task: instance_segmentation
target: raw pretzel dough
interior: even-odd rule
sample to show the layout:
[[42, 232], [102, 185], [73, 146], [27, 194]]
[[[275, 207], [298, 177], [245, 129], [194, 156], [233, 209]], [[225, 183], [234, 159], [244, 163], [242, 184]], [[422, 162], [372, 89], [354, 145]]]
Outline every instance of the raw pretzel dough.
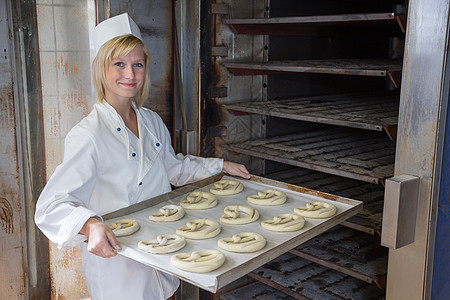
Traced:
[[250, 223], [256, 221], [259, 217], [259, 212], [255, 209], [249, 206], [243, 205], [229, 205], [224, 208], [224, 214], [221, 216], [220, 221], [225, 224], [237, 225]]
[[195, 219], [186, 223], [186, 226], [181, 227], [176, 230], [177, 234], [186, 238], [193, 239], [204, 239], [211, 238], [219, 234], [221, 230], [221, 227], [219, 223], [213, 220], [209, 219]]
[[265, 238], [261, 235], [256, 233], [250, 232], [244, 232], [233, 235], [231, 238], [223, 238], [218, 240], [218, 246], [223, 249], [232, 252], [255, 252], [263, 248], [266, 244]]
[[204, 209], [211, 208], [217, 205], [217, 201], [216, 196], [212, 194], [207, 192], [199, 191], [193, 191], [187, 196], [185, 200], [181, 201], [180, 205], [184, 208], [187, 209]]
[[184, 253], [176, 254], [171, 257], [171, 261], [172, 265], [179, 269], [184, 270], [189, 272], [204, 273], [210, 272], [220, 267], [225, 262], [225, 257], [223, 253], [214, 249], [205, 250], [197, 251], [190, 253]]
[[297, 231], [304, 227], [305, 222], [304, 218], [298, 215], [290, 213], [284, 213], [286, 214], [281, 214], [274, 216], [272, 220], [266, 220], [261, 222], [261, 226], [265, 229], [272, 231], [283, 232]]
[[294, 212], [299, 215], [304, 217], [313, 218], [328, 218], [332, 216], [336, 213], [336, 207], [332, 204], [326, 202], [320, 201], [313, 201], [315, 202], [310, 202], [305, 205], [307, 206], [305, 206], [294, 208]]
[[149, 220], [156, 222], [171, 222], [176, 221], [180, 219], [184, 216], [185, 213], [183, 208], [177, 205], [166, 205], [159, 209], [159, 211], [149, 216]]
[[221, 180], [219, 181], [214, 183], [212, 187], [210, 188], [210, 192], [216, 195], [231, 195], [236, 194], [242, 191], [243, 189], [243, 185], [241, 182], [234, 180]]
[[280, 205], [286, 202], [286, 195], [284, 192], [274, 189], [267, 189], [257, 193], [257, 195], [247, 196], [247, 200], [251, 203], [259, 205]]
[[137, 231], [140, 227], [137, 221], [133, 219], [121, 219], [119, 220], [114, 222], [109, 225], [109, 228], [113, 231], [116, 236], [123, 236], [130, 235]]
[[176, 234], [168, 234], [164, 235], [160, 235], [155, 239], [143, 240], [138, 243], [138, 247], [144, 251], [154, 253], [161, 254], [174, 252], [184, 247], [186, 244], [185, 238]]

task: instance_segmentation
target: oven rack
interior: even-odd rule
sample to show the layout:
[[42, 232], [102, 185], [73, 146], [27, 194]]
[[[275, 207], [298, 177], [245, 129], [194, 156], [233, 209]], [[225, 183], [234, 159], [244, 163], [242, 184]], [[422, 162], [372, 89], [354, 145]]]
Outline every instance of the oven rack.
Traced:
[[270, 160], [290, 165], [363, 181], [384, 185], [384, 179], [394, 176], [395, 142], [371, 132], [349, 129], [332, 128], [324, 130], [317, 130], [263, 139], [251, 140], [239, 143], [222, 145], [226, 149], [233, 152]]
[[223, 23], [229, 25], [235, 33], [240, 34], [273, 35], [317, 36], [343, 36], [370, 35], [374, 36], [379, 35], [399, 36], [405, 33], [406, 23], [406, 15], [401, 13], [387, 12], [385, 13], [342, 14], [330, 15], [287, 17], [248, 19], [224, 19]]
[[337, 271], [341, 272], [368, 283], [374, 283], [381, 289], [385, 288], [387, 271], [388, 249], [381, 246], [379, 237], [366, 234], [346, 227], [337, 226], [291, 250], [291, 253]]
[[[245, 286], [232, 292], [222, 295], [219, 299], [226, 300], [250, 299], [263, 293], [270, 299], [341, 299], [345, 296], [345, 299], [384, 299], [384, 291], [378, 288], [376, 284], [371, 284], [357, 279], [353, 277], [302, 258], [291, 253], [287, 253], [266, 264], [247, 275], [259, 282]], [[281, 298], [271, 298], [270, 293], [275, 296]], [[268, 286], [274, 289], [267, 288]]]
[[396, 137], [398, 118], [399, 98], [397, 93], [377, 94], [367, 94], [356, 93], [352, 94], [331, 95], [307, 97], [288, 99], [265, 101], [248, 101], [222, 105], [227, 109], [236, 114], [249, 113], [258, 114], [288, 119], [356, 128], [377, 131], [385, 131], [393, 141]]
[[290, 73], [314, 73], [323, 74], [346, 75], [364, 76], [385, 77], [389, 77], [395, 87], [399, 87], [401, 79], [402, 61], [397, 59], [313, 59], [309, 60], [276, 60], [264, 62], [225, 62], [222, 64], [236, 76], [259, 75], [268, 75]]

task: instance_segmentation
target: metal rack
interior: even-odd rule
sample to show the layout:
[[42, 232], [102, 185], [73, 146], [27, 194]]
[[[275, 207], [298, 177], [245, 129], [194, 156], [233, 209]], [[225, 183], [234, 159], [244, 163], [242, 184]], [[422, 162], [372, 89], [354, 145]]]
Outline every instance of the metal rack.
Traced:
[[224, 107], [236, 114], [249, 113], [258, 114], [282, 118], [304, 121], [349, 127], [378, 131], [385, 131], [391, 140], [395, 140], [397, 127], [399, 102], [397, 93], [381, 94], [383, 95], [365, 94], [350, 94], [318, 96], [268, 101], [249, 101], [231, 104], [225, 104]]
[[286, 164], [368, 182], [384, 184], [385, 179], [393, 176], [395, 155], [395, 142], [381, 138], [377, 135], [370, 132], [363, 132], [355, 130], [344, 130], [336, 128], [334, 129], [310, 131], [309, 132], [264, 139], [247, 141], [246, 142], [224, 145], [225, 149], [239, 153], [271, 160]]
[[[399, 35], [405, 33], [406, 23], [406, 15], [395, 13], [369, 13], [365, 14], [353, 14], [331, 15], [317, 16], [295, 17], [267, 18], [255, 19], [228, 19], [224, 20], [224, 24], [228, 24], [237, 34], [255, 34], [278, 35], [326, 36], [347, 35], [391, 35]], [[357, 24], [357, 30], [354, 29]], [[353, 30], [349, 31], [350, 27]]]
[[[383, 291], [375, 285], [356, 279], [353, 277], [307, 260], [291, 253], [286, 253], [267, 264], [257, 269], [248, 275], [248, 276], [287, 295], [292, 298], [280, 298], [284, 299], [341, 299], [345, 296], [345, 299], [384, 299]], [[261, 293], [262, 286], [257, 284], [246, 286], [234, 292], [242, 297], [249, 300], [256, 294]], [[233, 297], [229, 294], [221, 295], [221, 299], [238, 299]], [[276, 296], [276, 291], [265, 289], [266, 291], [274, 293]], [[269, 296], [268, 299], [276, 299]]]
[[325, 233], [306, 242], [290, 251], [291, 253], [322, 265], [364, 281], [368, 283], [374, 283], [381, 288], [385, 288], [387, 269], [388, 250], [380, 245], [379, 237], [369, 235], [340, 226], [336, 226]]
[[391, 80], [395, 87], [399, 87], [401, 78], [402, 61], [394, 59], [331, 59], [327, 60], [300, 60], [278, 61], [256, 62], [230, 62], [222, 64], [227, 68], [236, 76], [253, 75], [270, 75], [288, 73], [312, 73], [342, 75], [370, 76], [381, 77], [387, 77]]

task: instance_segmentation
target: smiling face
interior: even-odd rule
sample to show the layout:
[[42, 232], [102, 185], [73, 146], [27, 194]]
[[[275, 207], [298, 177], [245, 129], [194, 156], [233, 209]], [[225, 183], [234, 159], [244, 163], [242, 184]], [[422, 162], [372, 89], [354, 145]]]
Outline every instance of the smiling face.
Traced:
[[145, 54], [141, 45], [138, 45], [127, 54], [113, 59], [106, 68], [104, 91], [105, 96], [105, 100], [114, 106], [124, 104], [124, 102], [131, 103], [133, 97], [138, 93], [144, 82], [146, 74]]

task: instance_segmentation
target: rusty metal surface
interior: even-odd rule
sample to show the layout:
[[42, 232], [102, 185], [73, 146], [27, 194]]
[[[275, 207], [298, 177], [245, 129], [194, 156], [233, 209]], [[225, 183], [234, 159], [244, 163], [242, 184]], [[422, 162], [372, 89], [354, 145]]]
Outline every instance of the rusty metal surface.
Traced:
[[[217, 1], [203, 1], [201, 7], [203, 7], [201, 30], [202, 30], [202, 68], [201, 73], [202, 101], [204, 105], [202, 109], [202, 133], [203, 155], [220, 157], [247, 165], [252, 173], [261, 174], [262, 164], [260, 159], [249, 157], [244, 155], [234, 156], [223, 149], [221, 145], [256, 138], [261, 138], [265, 133], [262, 127], [262, 117], [258, 115], [236, 116], [221, 107], [223, 103], [234, 103], [246, 99], [260, 99], [264, 97], [262, 88], [263, 82], [262, 76], [258, 76], [243, 78], [232, 76], [222, 63], [229, 61], [251, 59], [255, 61], [262, 61], [265, 43], [263, 37], [259, 36], [236, 35], [228, 25], [224, 24], [223, 20], [230, 17], [247, 18], [259, 18], [264, 16], [265, 9], [264, 1], [251, 1], [225, 0], [220, 3], [229, 6], [228, 15], [218, 14], [212, 15], [207, 11], [209, 5]], [[218, 87], [227, 87], [227, 97], [213, 97], [207, 93], [209, 89]], [[228, 133], [224, 136], [214, 138], [209, 133], [209, 128], [225, 126]], [[213, 56], [212, 47], [224, 46], [228, 48], [227, 56]]]
[[317, 73], [326, 74], [347, 75], [370, 76], [379, 76], [383, 77], [388, 76], [388, 72], [400, 72], [402, 67], [402, 60], [384, 59], [335, 59], [333, 60], [302, 60], [280, 61], [258, 62], [236, 62], [224, 63], [224, 66], [236, 75], [254, 75], [269, 74], [292, 73]]
[[268, 178], [293, 184], [293, 185], [305, 187], [310, 189], [357, 200], [364, 202], [363, 210], [356, 215], [341, 224], [370, 234], [381, 233], [382, 217], [383, 213], [384, 189], [382, 186], [350, 179], [342, 177], [300, 168], [293, 168], [286, 170], [277, 172], [266, 175]]
[[399, 104], [398, 95], [345, 94], [343, 95], [331, 95], [267, 101], [265, 102], [255, 101], [232, 104], [225, 104], [224, 107], [230, 110], [260, 114], [283, 118], [349, 127], [379, 131], [386, 130], [392, 126], [396, 126], [398, 122], [398, 110]]
[[256, 279], [263, 281], [268, 280], [275, 283], [278, 286], [289, 289], [293, 292], [308, 299], [353, 299], [357, 300], [364, 299], [384, 299], [384, 290], [380, 289], [374, 284], [370, 284], [334, 270], [325, 267], [309, 261], [290, 253], [286, 253], [276, 259], [252, 272], [251, 276]]
[[259, 140], [253, 140], [241, 143], [225, 145], [226, 149], [236, 152], [259, 157], [287, 164], [368, 182], [377, 183], [383, 182], [384, 179], [392, 176], [394, 171], [395, 142], [389, 140], [385, 137], [381, 137], [375, 133], [350, 129], [335, 128], [324, 130], [312, 130], [304, 133], [294, 134]]
[[224, 23], [229, 25], [237, 34], [257, 34], [280, 35], [324, 36], [333, 36], [340, 35], [344, 36], [367, 35], [391, 35], [398, 36], [405, 32], [405, 23], [406, 19], [404, 14], [390, 13], [368, 13], [366, 14], [350, 14], [297, 17], [288, 17], [261, 19], [225, 19]]
[[26, 226], [19, 179], [20, 173], [19, 149], [17, 147], [17, 140], [20, 133], [17, 128], [16, 117], [16, 104], [14, 96], [14, 71], [13, 67], [14, 61], [12, 18], [11, 8], [8, 1], [0, 1], [0, 8], [0, 133], [0, 257], [0, 299], [24, 299], [28, 297], [27, 288], [27, 265], [25, 249], [26, 245]]
[[291, 253], [323, 265], [369, 283], [377, 283], [387, 275], [387, 261], [388, 249], [381, 246], [379, 237], [366, 234], [346, 227], [336, 226], [328, 231], [306, 242], [292, 250]]

